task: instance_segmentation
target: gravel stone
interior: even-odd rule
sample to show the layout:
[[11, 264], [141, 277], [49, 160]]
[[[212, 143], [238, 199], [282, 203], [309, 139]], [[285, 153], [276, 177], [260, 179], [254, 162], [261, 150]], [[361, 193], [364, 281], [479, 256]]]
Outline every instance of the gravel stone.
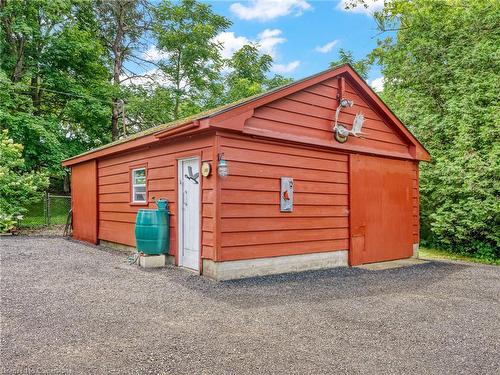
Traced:
[[432, 262], [396, 269], [373, 271], [356, 268], [343, 268], [223, 282], [215, 282], [179, 268], [145, 270], [127, 263], [125, 254], [61, 238], [21, 237], [0, 237], [0, 295], [1, 329], [0, 372], [7, 374], [443, 374], [500, 374], [500, 267], [450, 262]]

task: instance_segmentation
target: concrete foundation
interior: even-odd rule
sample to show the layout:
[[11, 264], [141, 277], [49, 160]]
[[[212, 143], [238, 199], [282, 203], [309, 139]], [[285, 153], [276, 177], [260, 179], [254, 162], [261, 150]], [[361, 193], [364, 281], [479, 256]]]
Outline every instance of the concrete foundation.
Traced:
[[203, 260], [203, 275], [218, 280], [227, 280], [284, 273], [333, 268], [336, 267], [348, 266], [348, 250], [339, 251], [285, 256], [267, 258], [244, 260], [217, 262], [206, 259]]
[[136, 248], [131, 246], [126, 245], [108, 241], [103, 240], [99, 240], [99, 245], [123, 252], [131, 253], [136, 251]]
[[165, 266], [166, 264], [166, 258], [168, 258], [164, 255], [141, 255], [139, 258], [139, 265], [144, 268], [160, 268]]
[[411, 257], [418, 259], [419, 255], [419, 243], [415, 243], [414, 245], [413, 243], [413, 256]]

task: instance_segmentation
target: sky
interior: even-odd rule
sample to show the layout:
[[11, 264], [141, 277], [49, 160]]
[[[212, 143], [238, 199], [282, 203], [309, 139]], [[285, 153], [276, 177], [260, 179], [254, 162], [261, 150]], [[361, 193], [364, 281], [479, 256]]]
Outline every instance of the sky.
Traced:
[[[204, 0], [204, 2], [210, 4], [215, 12], [232, 20], [232, 26], [226, 31], [218, 35], [217, 40], [224, 44], [223, 57], [230, 58], [233, 53], [244, 45], [251, 42], [259, 44], [261, 52], [270, 54], [275, 62], [271, 71], [297, 80], [328, 68], [330, 62], [337, 60], [339, 47], [351, 51], [356, 59], [364, 58], [376, 45], [377, 36], [376, 24], [371, 13], [383, 7], [383, 0], [368, 0], [369, 8], [359, 7], [349, 10], [344, 9], [345, 0], [260, 0], [238, 1], [220, 0], [216, 1]], [[374, 66], [368, 75], [368, 83], [378, 91], [382, 90], [383, 80], [379, 67]], [[157, 51], [153, 48], [149, 53], [154, 55]]]
[[[361, 6], [346, 12], [342, 0], [319, 1], [303, 0], [251, 0], [249, 1], [204, 1], [211, 4], [216, 13], [226, 16], [233, 22], [232, 27], [218, 38], [225, 46], [223, 53], [227, 58], [246, 42], [257, 42], [263, 52], [270, 54], [274, 60], [273, 72], [297, 79], [311, 75], [328, 68], [330, 62], [337, 59], [339, 47], [352, 51], [356, 59], [365, 57], [376, 45], [376, 24], [372, 16], [373, 11], [381, 8], [384, 0], [372, 1], [368, 10]], [[375, 66], [369, 74], [368, 82], [380, 90], [382, 82], [380, 70]]]

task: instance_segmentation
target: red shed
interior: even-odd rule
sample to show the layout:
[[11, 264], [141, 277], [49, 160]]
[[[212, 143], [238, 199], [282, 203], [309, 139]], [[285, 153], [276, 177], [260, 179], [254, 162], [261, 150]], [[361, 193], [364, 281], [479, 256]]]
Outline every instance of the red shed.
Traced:
[[[80, 240], [128, 248], [135, 247], [134, 225], [137, 209], [146, 207], [154, 208], [153, 197], [168, 199], [171, 213], [171, 237], [169, 261], [217, 279], [352, 265], [412, 257], [419, 248], [419, 201], [418, 178], [419, 160], [429, 161], [429, 153], [348, 64], [320, 73], [266, 93], [185, 119], [150, 129], [64, 161], [72, 169], [73, 237]], [[216, 168], [226, 161], [229, 175], [221, 177]]]

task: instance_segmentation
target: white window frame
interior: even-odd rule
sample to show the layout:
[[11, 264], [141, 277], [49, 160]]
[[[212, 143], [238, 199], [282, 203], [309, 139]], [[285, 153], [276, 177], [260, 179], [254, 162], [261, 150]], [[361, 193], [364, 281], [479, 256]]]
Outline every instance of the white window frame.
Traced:
[[[136, 168], [132, 169], [132, 179], [131, 183], [132, 187], [132, 203], [147, 203], [147, 172], [145, 167], [138, 167], [140, 168]], [[142, 169], [144, 172], [145, 182], [140, 184], [137, 184], [135, 180], [135, 175], [137, 171], [141, 171]], [[136, 200], [136, 188], [138, 187], [144, 187], [144, 190], [145, 200]]]

